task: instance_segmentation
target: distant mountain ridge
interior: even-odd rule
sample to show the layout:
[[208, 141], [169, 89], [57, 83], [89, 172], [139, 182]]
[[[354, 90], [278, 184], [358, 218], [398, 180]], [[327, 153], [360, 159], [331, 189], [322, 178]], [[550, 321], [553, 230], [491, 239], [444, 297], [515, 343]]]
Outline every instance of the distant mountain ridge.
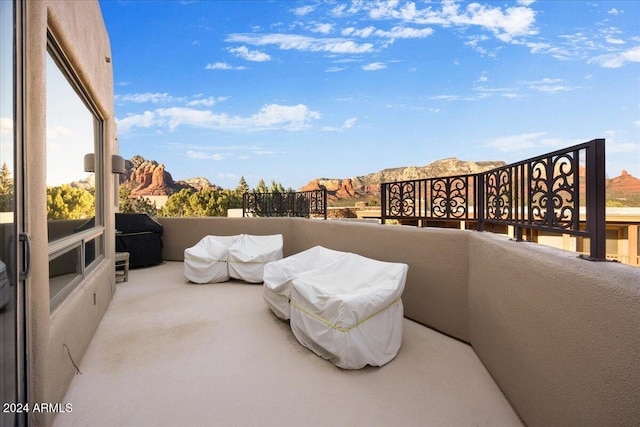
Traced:
[[453, 157], [438, 160], [424, 166], [414, 166], [389, 168], [362, 176], [343, 179], [316, 178], [300, 189], [304, 191], [315, 190], [325, 187], [327, 190], [329, 201], [354, 198], [376, 198], [380, 196], [380, 183], [388, 182], [470, 174], [482, 172], [506, 165], [505, 161], [464, 161]]
[[[388, 168], [365, 175], [348, 178], [315, 178], [299, 189], [303, 191], [322, 189], [327, 188], [329, 202], [351, 199], [356, 200], [360, 199], [364, 200], [380, 198], [380, 183], [398, 181], [478, 173], [506, 165], [505, 161], [464, 161], [454, 157], [438, 160], [424, 166], [415, 166]], [[131, 197], [136, 198], [141, 196], [170, 195], [186, 188], [198, 191], [208, 188], [219, 189], [222, 188], [201, 177], [175, 181], [163, 164], [136, 155], [125, 162], [126, 173], [121, 177], [121, 185], [131, 189]], [[606, 180], [606, 191], [608, 200], [632, 201], [640, 206], [640, 180], [623, 170], [620, 176]]]

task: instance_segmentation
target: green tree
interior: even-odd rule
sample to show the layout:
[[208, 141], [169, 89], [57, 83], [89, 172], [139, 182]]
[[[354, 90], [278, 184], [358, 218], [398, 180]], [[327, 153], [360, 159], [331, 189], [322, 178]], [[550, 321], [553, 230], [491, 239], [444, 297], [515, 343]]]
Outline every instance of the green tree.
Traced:
[[244, 177], [245, 176], [241, 176], [240, 180], [237, 187], [236, 186], [236, 191], [241, 195], [249, 191], [250, 188], [249, 187]]
[[11, 173], [7, 164], [3, 163], [0, 169], [0, 212], [12, 212], [14, 209], [14, 202], [13, 181], [10, 177]]
[[285, 193], [286, 191], [281, 183], [274, 180], [272, 180], [270, 190], [269, 188], [269, 192], [274, 193]]
[[196, 191], [189, 189], [182, 189], [182, 190], [169, 196], [164, 206], [160, 212], [160, 216], [171, 217], [196, 216], [191, 213], [190, 208], [189, 197]]
[[123, 186], [119, 186], [119, 213], [134, 213], [133, 207], [130, 200], [131, 190], [129, 187]]
[[47, 217], [49, 220], [86, 219], [95, 216], [95, 200], [93, 195], [89, 192], [83, 189], [73, 187], [67, 184], [62, 184], [64, 185], [47, 188]]
[[255, 189], [253, 190], [257, 193], [265, 193], [269, 192], [263, 179], [260, 179]]
[[200, 191], [196, 191], [188, 189], [184, 189], [170, 196], [160, 213], [161, 216], [192, 217], [221, 216], [227, 216], [228, 210], [229, 209], [242, 207], [242, 196], [238, 190], [216, 190], [212, 188], [206, 188]]
[[151, 216], [156, 216], [158, 213], [158, 209], [156, 203], [145, 197], [138, 197], [133, 204], [133, 212], [138, 213], [145, 213]]
[[119, 211], [122, 213], [145, 213], [151, 216], [155, 216], [158, 215], [158, 209], [156, 203], [145, 197], [138, 197], [132, 201], [131, 196], [131, 188], [124, 186], [120, 186], [119, 191]]

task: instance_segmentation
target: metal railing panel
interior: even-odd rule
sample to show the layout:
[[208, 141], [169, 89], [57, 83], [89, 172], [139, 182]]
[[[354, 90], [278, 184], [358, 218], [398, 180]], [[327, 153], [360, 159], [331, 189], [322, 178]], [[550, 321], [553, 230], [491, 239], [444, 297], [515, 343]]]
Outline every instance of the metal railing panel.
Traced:
[[302, 217], [307, 218], [313, 215], [319, 215], [327, 219], [327, 193], [326, 189], [319, 190], [292, 192], [273, 192], [269, 193], [249, 192], [243, 194], [243, 217], [248, 216], [271, 217]]
[[[588, 142], [476, 174], [393, 182], [381, 184], [381, 219], [383, 224], [388, 219], [427, 221], [425, 220], [477, 221], [477, 230], [483, 230], [487, 223], [513, 226], [516, 238], [521, 241], [523, 229], [541, 230], [590, 238], [590, 259], [605, 260], [605, 139], [597, 139]], [[583, 204], [586, 212], [586, 228], [581, 230], [580, 215]]]

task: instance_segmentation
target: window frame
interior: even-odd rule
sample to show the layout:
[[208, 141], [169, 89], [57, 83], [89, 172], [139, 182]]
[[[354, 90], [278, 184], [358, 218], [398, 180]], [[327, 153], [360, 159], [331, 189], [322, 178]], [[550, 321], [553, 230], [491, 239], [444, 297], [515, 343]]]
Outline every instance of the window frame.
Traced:
[[[50, 262], [70, 252], [80, 248], [80, 253], [76, 261], [76, 268], [77, 274], [54, 295], [50, 295], [50, 311], [52, 312], [82, 283], [89, 273], [105, 260], [105, 181], [104, 177], [105, 165], [104, 147], [105, 135], [105, 120], [78, 76], [57, 40], [48, 28], [46, 51], [79, 98], [93, 116], [94, 141], [93, 146], [94, 162], [95, 192], [94, 199], [95, 207], [94, 226], [86, 230], [48, 242], [48, 257]], [[94, 242], [95, 258], [87, 265], [85, 258], [87, 247], [90, 242]]]

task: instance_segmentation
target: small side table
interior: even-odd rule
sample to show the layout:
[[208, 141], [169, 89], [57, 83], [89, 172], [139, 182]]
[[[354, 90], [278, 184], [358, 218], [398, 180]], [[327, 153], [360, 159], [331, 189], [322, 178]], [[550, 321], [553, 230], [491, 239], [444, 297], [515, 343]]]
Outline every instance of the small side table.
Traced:
[[121, 279], [122, 281], [126, 282], [128, 281], [129, 263], [130, 254], [127, 252], [116, 252], [115, 257], [116, 283]]

